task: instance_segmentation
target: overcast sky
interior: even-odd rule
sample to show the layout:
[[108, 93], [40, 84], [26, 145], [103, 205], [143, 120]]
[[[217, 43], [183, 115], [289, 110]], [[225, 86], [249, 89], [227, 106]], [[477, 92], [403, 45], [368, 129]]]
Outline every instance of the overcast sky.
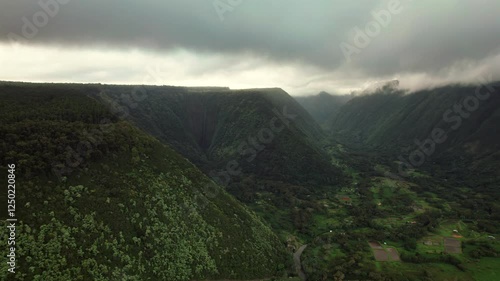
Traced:
[[449, 0], [389, 0], [385, 1], [321, 0], [136, 0], [0, 0], [0, 80], [59, 82], [86, 82], [199, 86], [228, 86], [232, 88], [280, 87], [294, 95], [315, 94], [323, 90], [335, 93], [348, 93], [381, 81], [399, 79], [402, 87], [415, 89], [455, 82], [474, 82], [483, 77], [500, 81], [500, 0], [457, 1]]

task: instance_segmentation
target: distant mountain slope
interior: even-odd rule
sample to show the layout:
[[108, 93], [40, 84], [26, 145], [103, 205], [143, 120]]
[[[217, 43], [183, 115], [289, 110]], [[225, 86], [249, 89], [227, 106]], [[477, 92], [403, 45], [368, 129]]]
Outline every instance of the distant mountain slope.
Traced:
[[[321, 182], [334, 181], [336, 173], [329, 164], [321, 149], [324, 134], [312, 117], [291, 97], [281, 89], [268, 89], [230, 90], [219, 89], [199, 91], [191, 88], [171, 87], [147, 87], [148, 97], [135, 108], [130, 110], [129, 119], [140, 127], [172, 146], [207, 172], [225, 170], [229, 162], [235, 165], [234, 169], [241, 170], [241, 174], [258, 176], [262, 178], [295, 182], [314, 180]], [[120, 93], [130, 89], [111, 86], [106, 86], [101, 99], [111, 101], [119, 99]]]
[[[252, 213], [175, 151], [109, 111], [107, 106], [96, 99], [100, 91], [98, 85], [65, 85], [2, 83], [0, 87], [0, 166], [5, 179], [8, 164], [16, 164], [17, 247], [18, 271], [16, 278], [24, 280], [182, 280], [205, 279], [254, 279], [281, 274], [290, 262], [279, 239]], [[0, 243], [7, 246], [8, 229], [2, 225]], [[6, 265], [4, 261], [0, 267], [2, 280], [9, 280]], [[6, 193], [2, 193], [1, 202], [7, 202]]]
[[350, 95], [332, 95], [326, 92], [322, 92], [318, 94], [313, 96], [306, 96], [294, 97], [311, 115], [314, 119], [326, 129], [330, 129], [330, 125], [333, 121], [338, 113], [341, 107], [351, 99], [354, 97]]
[[[498, 83], [494, 83], [487, 86], [482, 86], [479, 92], [477, 86], [464, 86], [456, 85], [421, 91], [410, 94], [394, 91], [381, 91], [375, 94], [356, 97], [343, 106], [331, 126], [335, 138], [358, 148], [396, 155], [400, 154], [406, 158], [419, 148], [416, 142], [423, 143], [428, 139], [434, 141], [435, 152], [429, 153], [431, 158], [450, 157], [443, 165], [448, 167], [457, 163], [462, 159], [468, 164], [495, 163], [500, 159], [500, 132], [499, 128], [500, 120], [500, 94]], [[433, 137], [433, 131], [444, 136], [434, 135], [446, 139], [436, 144]], [[495, 170], [491, 167], [483, 167], [490, 171]], [[428, 142], [429, 152], [433, 150]]]

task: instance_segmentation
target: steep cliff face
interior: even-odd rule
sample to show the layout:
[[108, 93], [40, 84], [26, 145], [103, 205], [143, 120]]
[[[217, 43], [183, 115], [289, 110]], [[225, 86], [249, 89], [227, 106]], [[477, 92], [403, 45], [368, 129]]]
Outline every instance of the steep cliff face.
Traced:
[[[499, 83], [480, 86], [450, 86], [408, 94], [396, 91], [380, 91], [374, 94], [356, 97], [341, 108], [337, 118], [330, 124], [333, 138], [356, 148], [377, 152], [414, 166], [430, 167], [460, 174], [467, 178], [466, 174], [496, 175], [500, 177], [500, 172], [496, 168], [500, 162], [500, 132], [497, 127], [500, 122], [500, 97]], [[480, 178], [492, 180], [492, 176]]]
[[499, 122], [500, 100], [498, 86], [482, 86], [480, 97], [476, 94], [477, 86], [449, 86], [446, 87], [406, 94], [400, 92], [378, 93], [355, 98], [342, 107], [338, 116], [331, 124], [331, 128], [335, 133], [359, 137], [357, 140], [365, 145], [373, 147], [387, 147], [396, 144], [403, 144], [412, 145], [415, 139], [424, 140], [436, 127], [444, 130], [448, 136], [446, 141], [447, 145], [439, 150], [446, 150], [458, 147], [463, 148], [479, 141], [481, 148], [477, 152], [481, 151], [485, 152], [498, 148], [499, 133], [491, 128]]
[[[335, 172], [328, 162], [322, 151], [322, 143], [325, 135], [309, 114], [291, 97], [281, 89], [223, 90], [219, 89], [199, 91], [189, 88], [159, 87], [147, 87], [148, 97], [135, 108], [130, 111], [129, 120], [173, 147], [208, 173], [213, 170], [225, 170], [229, 162], [237, 164], [236, 171], [241, 169], [242, 175], [256, 175], [272, 179], [297, 181], [306, 180], [303, 171], [314, 171], [313, 180], [326, 182], [335, 180]], [[104, 99], [119, 100], [119, 88], [107, 87]]]

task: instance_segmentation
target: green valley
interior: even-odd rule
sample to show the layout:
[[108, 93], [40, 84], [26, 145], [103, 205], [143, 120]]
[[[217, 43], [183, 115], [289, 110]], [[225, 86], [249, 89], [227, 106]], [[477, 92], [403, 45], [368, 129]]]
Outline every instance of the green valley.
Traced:
[[[17, 246], [18, 280], [289, 280], [293, 278], [315, 280], [487, 280], [498, 273], [500, 245], [497, 241], [499, 213], [496, 163], [497, 143], [490, 129], [496, 122], [498, 105], [496, 96], [463, 122], [463, 130], [478, 128], [475, 132], [449, 131], [447, 149], [437, 148], [424, 164], [411, 166], [403, 175], [398, 169], [402, 163], [398, 156], [418, 148], [411, 138], [428, 137], [434, 127], [445, 125], [434, 112], [447, 109], [466, 97], [471, 88], [446, 88], [420, 93], [387, 92], [391, 89], [368, 95], [328, 99], [326, 93], [301, 100], [312, 114], [281, 89], [231, 90], [227, 88], [197, 88], [162, 86], [141, 86], [144, 96], [133, 96], [137, 86], [86, 84], [38, 84], [3, 82], [0, 86], [1, 109], [0, 146], [3, 172], [11, 162], [16, 164]], [[324, 104], [328, 101], [338, 105], [329, 116]], [[9, 230], [4, 226], [1, 243], [6, 244]], [[317, 105], [323, 106], [319, 115], [312, 116]], [[293, 260], [293, 253], [304, 250], [301, 254]], [[7, 273], [8, 263], [1, 267]]]

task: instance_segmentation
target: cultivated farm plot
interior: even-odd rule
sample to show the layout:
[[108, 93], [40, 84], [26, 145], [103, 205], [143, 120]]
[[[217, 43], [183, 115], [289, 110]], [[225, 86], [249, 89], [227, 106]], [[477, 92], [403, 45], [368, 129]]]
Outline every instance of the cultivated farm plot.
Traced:
[[462, 254], [461, 241], [454, 238], [452, 238], [446, 237], [445, 239], [444, 237], [444, 242], [445, 252], [451, 254]]
[[372, 249], [376, 261], [400, 261], [400, 257], [398, 252], [397, 249], [390, 247], [385, 248], [378, 242], [370, 241], [368, 243]]
[[378, 242], [374, 241], [370, 241], [369, 243], [368, 241], [369, 246], [373, 249], [383, 249], [382, 245]]
[[389, 257], [389, 261], [400, 261], [400, 257], [398, 252], [397, 249], [393, 248], [388, 248], [385, 250], [387, 250]]

